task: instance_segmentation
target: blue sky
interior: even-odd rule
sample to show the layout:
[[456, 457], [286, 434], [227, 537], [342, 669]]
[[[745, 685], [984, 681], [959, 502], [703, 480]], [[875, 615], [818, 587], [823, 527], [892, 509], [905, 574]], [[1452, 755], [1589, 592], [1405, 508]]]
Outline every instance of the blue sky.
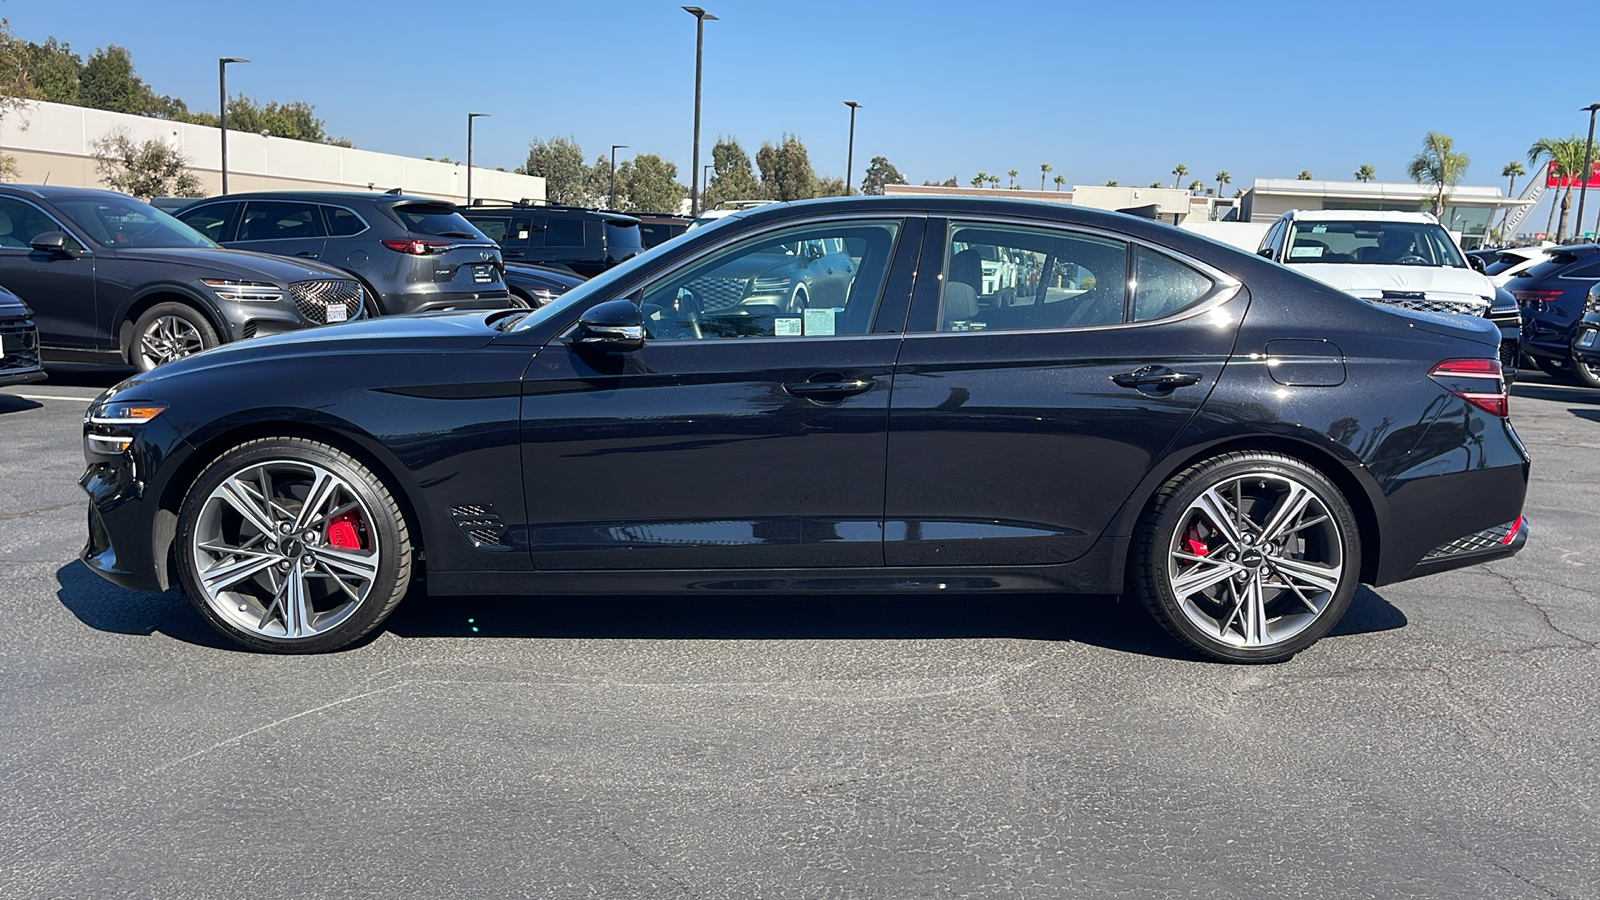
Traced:
[[[1337, 3], [1091, 3], [1007, 0], [974, 3], [703, 0], [719, 20], [707, 23], [702, 157], [718, 134], [736, 135], [749, 151], [789, 131], [805, 140], [819, 175], [844, 174], [849, 100], [857, 100], [856, 181], [870, 156], [885, 155], [912, 181], [1018, 169], [1018, 182], [1036, 187], [1042, 161], [1075, 183], [1170, 181], [1179, 162], [1203, 182], [1225, 168], [1238, 188], [1254, 177], [1290, 177], [1307, 168], [1317, 177], [1348, 179], [1361, 163], [1373, 164], [1381, 180], [1399, 180], [1427, 130], [1445, 131], [1472, 159], [1467, 182], [1504, 185], [1499, 171], [1538, 137], [1583, 132], [1588, 118], [1577, 109], [1600, 98], [1585, 31], [1568, 41], [1546, 19], [1508, 17], [1503, 4]], [[695, 20], [669, 0], [413, 2], [408, 0], [245, 3], [184, 0], [58, 2], [6, 0], [0, 6], [18, 36], [36, 41], [53, 34], [84, 55], [109, 42], [127, 46], [146, 82], [203, 110], [216, 106], [216, 57], [245, 56], [254, 62], [230, 69], [230, 87], [260, 99], [309, 100], [332, 132], [363, 148], [421, 156], [464, 156], [466, 111], [493, 113], [476, 127], [475, 162], [511, 168], [522, 161], [531, 138], [572, 134], [591, 159], [617, 142], [673, 160], [687, 183], [691, 144]]]

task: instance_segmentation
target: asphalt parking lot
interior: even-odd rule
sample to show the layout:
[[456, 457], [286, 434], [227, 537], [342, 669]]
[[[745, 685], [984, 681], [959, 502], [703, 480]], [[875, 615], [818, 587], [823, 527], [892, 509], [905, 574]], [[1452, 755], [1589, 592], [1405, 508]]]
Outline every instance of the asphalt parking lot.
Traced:
[[1535, 457], [1528, 550], [1512, 560], [1361, 593], [1335, 634], [1285, 665], [1235, 668], [1183, 657], [1136, 608], [1110, 598], [624, 599], [412, 598], [376, 639], [341, 654], [290, 659], [240, 652], [214, 635], [179, 594], [135, 595], [102, 582], [75, 561], [84, 534], [79, 421], [100, 380], [84, 377], [0, 390], [0, 897], [957, 897], [1027, 896], [1600, 897], [1600, 586], [1600, 394], [1530, 378], [1514, 390], [1513, 419]]

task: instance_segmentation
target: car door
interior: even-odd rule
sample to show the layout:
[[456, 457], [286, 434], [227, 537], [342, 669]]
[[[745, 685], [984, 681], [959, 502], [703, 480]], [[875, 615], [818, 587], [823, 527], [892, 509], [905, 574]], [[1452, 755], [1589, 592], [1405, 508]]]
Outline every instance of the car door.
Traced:
[[[889, 566], [1047, 565], [1067, 563], [1088, 551], [1145, 474], [1204, 402], [1228, 357], [1248, 297], [1234, 280], [1193, 260], [1119, 235], [1032, 223], [958, 222], [931, 224], [922, 268], [946, 273], [937, 282], [920, 278], [908, 333], [895, 369], [889, 427], [884, 556]], [[995, 250], [1020, 258], [1041, 277], [1003, 291], [984, 278], [976, 261]]]
[[309, 202], [274, 200], [249, 200], [240, 216], [236, 238], [225, 245], [231, 248], [248, 250], [282, 256], [310, 259], [321, 258], [326, 242], [326, 232], [318, 205]]
[[[111, 346], [110, 339], [97, 326], [96, 258], [72, 231], [39, 206], [17, 197], [0, 196], [0, 284], [22, 299], [33, 310], [41, 347], [48, 349], [93, 350]], [[30, 243], [41, 234], [57, 230], [67, 236], [66, 254], [33, 250]]]
[[[737, 237], [647, 280], [627, 295], [642, 306], [649, 333], [642, 350], [601, 354], [556, 340], [538, 354], [525, 378], [522, 441], [532, 557], [538, 569], [748, 569], [874, 567], [882, 565], [883, 466], [890, 381], [922, 227], [919, 219], [876, 217], [814, 223]], [[861, 237], [868, 247], [863, 276], [839, 313], [833, 310], [787, 311], [774, 305], [728, 306], [704, 313], [714, 296], [751, 290], [747, 258], [814, 234]]]

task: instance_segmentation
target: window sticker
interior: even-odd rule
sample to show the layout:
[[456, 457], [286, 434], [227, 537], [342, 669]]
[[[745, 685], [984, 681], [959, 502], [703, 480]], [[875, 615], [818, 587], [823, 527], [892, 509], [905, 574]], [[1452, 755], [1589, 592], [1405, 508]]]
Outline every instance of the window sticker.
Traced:
[[1326, 225], [1316, 225], [1311, 229], [1313, 233], [1324, 233], [1328, 230]]
[[1323, 255], [1325, 248], [1320, 246], [1312, 245], [1302, 245], [1291, 248], [1289, 256], [1292, 258], [1319, 258]]
[[803, 336], [801, 317], [779, 317], [774, 319], [774, 337]]
[[831, 336], [835, 334], [835, 309], [831, 308], [804, 309], [804, 333], [808, 336]]

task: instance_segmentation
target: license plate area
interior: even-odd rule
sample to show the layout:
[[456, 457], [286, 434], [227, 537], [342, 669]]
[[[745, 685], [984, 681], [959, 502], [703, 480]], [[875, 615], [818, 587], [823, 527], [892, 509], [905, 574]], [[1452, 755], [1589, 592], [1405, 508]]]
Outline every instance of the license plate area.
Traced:
[[484, 264], [480, 265], [473, 265], [471, 268], [472, 282], [476, 284], [488, 284], [495, 283], [499, 280], [497, 268], [491, 264]]
[[1577, 346], [1587, 348], [1595, 346], [1597, 334], [1600, 333], [1593, 329], [1588, 329], [1578, 339]]

